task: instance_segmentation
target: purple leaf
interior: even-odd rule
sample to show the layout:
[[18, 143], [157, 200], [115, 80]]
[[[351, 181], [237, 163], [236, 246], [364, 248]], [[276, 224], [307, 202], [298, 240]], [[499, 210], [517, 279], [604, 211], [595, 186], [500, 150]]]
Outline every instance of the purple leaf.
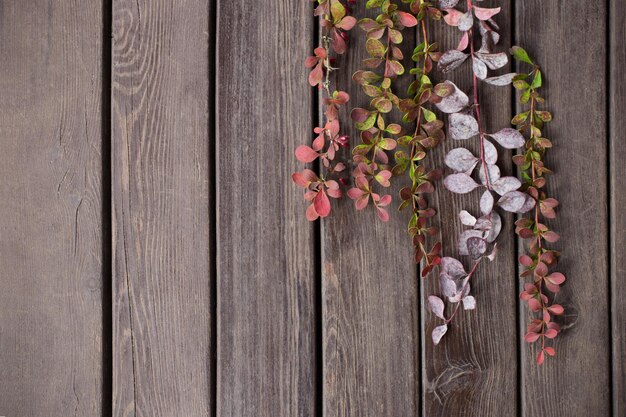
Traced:
[[441, 268], [442, 272], [448, 275], [453, 279], [458, 279], [466, 276], [467, 274], [461, 262], [454, 258], [450, 257], [443, 257], [441, 260]]
[[440, 273], [440, 288], [444, 296], [450, 299], [457, 296], [457, 285], [455, 281], [451, 277], [445, 273]]
[[459, 24], [458, 26], [459, 30], [463, 31], [463, 32], [467, 31], [471, 29], [473, 25], [473, 16], [471, 12], [472, 11], [467, 11], [459, 20]]
[[492, 165], [496, 164], [498, 156], [497, 150], [493, 144], [489, 141], [487, 140], [483, 140], [484, 146], [484, 153], [485, 161], [487, 164]]
[[452, 139], [459, 140], [463, 140], [471, 138], [479, 133], [478, 124], [475, 118], [469, 114], [459, 113], [453, 113], [448, 117], [449, 125], [449, 134]]
[[444, 180], [444, 185], [449, 191], [460, 194], [464, 194], [470, 192], [479, 186], [470, 176], [464, 173], [459, 173], [455, 174], [448, 175]]
[[458, 245], [459, 249], [459, 255], [469, 255], [468, 244], [468, 239], [475, 237], [476, 238], [482, 238], [483, 234], [480, 230], [466, 230], [459, 235]]
[[508, 62], [508, 58], [507, 54], [503, 52], [492, 54], [488, 53], [476, 52], [475, 56], [486, 64], [488, 68], [494, 70], [504, 67]]
[[498, 202], [498, 205], [507, 211], [515, 213], [521, 212], [519, 210], [523, 208], [526, 202], [527, 194], [519, 191], [512, 191], [502, 196]]
[[467, 226], [474, 226], [476, 223], [476, 218], [470, 214], [470, 213], [465, 210], [463, 210], [459, 213], [459, 217], [461, 221], [461, 223]]
[[[492, 184], [500, 179], [500, 168], [496, 165], [491, 165], [487, 164], [487, 169], [489, 177], [489, 183]], [[485, 165], [482, 165], [479, 170], [479, 178], [482, 184], [485, 185], [487, 184], [485, 173]]]
[[492, 189], [497, 193], [502, 196], [509, 192], [516, 190], [522, 185], [520, 180], [515, 177], [510, 176], [506, 177], [503, 177], [497, 180], [492, 183]]
[[459, 0], [439, 0], [439, 8], [442, 9], [446, 9], [455, 7], [458, 4]]
[[466, 296], [468, 297], [464, 297], [462, 301], [464, 310], [471, 310], [475, 309], [476, 305], [476, 301], [474, 297], [472, 296]]
[[445, 306], [443, 301], [438, 297], [434, 296], [430, 295], [432, 296], [428, 296], [428, 305], [431, 311], [438, 317], [445, 320], [444, 311]]
[[480, 258], [486, 251], [487, 247], [487, 243], [483, 238], [477, 237], [471, 237], [467, 239], [467, 247], [469, 254], [472, 258], [476, 260]]
[[489, 190], [485, 190], [485, 191], [481, 197], [480, 202], [480, 208], [482, 213], [486, 215], [487, 215], [491, 212], [493, 208], [494, 200], [493, 196]]
[[525, 142], [524, 138], [521, 133], [517, 130], [513, 128], [505, 128], [497, 132], [489, 135], [499, 143], [503, 147], [509, 149], [515, 149], [524, 146]]
[[455, 113], [460, 111], [464, 109], [469, 103], [469, 99], [467, 95], [462, 91], [453, 83], [450, 81], [446, 81], [443, 83], [451, 85], [454, 87], [454, 91], [447, 96], [442, 98], [440, 102], [435, 104], [439, 110], [445, 113]]
[[486, 239], [488, 243], [493, 243], [497, 238], [500, 233], [502, 227], [502, 223], [500, 215], [496, 211], [492, 211], [490, 214], [491, 227], [487, 235]]
[[448, 326], [446, 324], [435, 327], [432, 332], [432, 338], [434, 345], [438, 345], [441, 339], [445, 334], [447, 332]]
[[509, 85], [517, 74], [518, 73], [507, 73], [509, 74], [504, 74], [499, 76], [491, 77], [484, 79], [485, 82], [492, 85], [498, 86], [502, 86]]
[[439, 58], [438, 65], [439, 70], [445, 73], [451, 71], [459, 66], [466, 60], [469, 55], [459, 51], [455, 49], [446, 52]]
[[460, 147], [451, 150], [445, 157], [444, 161], [447, 166], [452, 169], [456, 172], [464, 172], [469, 174], [473, 169], [476, 165], [479, 159], [475, 156], [468, 150], [464, 148]]
[[487, 68], [485, 64], [480, 60], [478, 59], [474, 59], [472, 64], [473, 68], [473, 71], [475, 74], [479, 79], [485, 79], [487, 76]]
[[525, 201], [523, 206], [519, 209], [518, 213], [525, 213], [531, 210], [535, 207], [536, 202], [533, 198], [527, 195], [526, 196], [526, 201]]

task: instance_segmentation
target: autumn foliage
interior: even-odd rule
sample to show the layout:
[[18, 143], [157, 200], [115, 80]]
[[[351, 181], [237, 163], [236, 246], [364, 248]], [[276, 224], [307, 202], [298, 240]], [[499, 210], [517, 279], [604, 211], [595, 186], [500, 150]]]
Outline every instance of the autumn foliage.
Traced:
[[[549, 248], [559, 237], [546, 222], [556, 217], [557, 200], [547, 196], [545, 175], [551, 172], [542, 159], [546, 151], [553, 146], [540, 130], [553, 116], [538, 107], [544, 102], [538, 91], [542, 84], [542, 72], [521, 47], [513, 47], [508, 54], [498, 46], [500, 38], [495, 20], [501, 9], [480, 7], [471, 0], [443, 0], [433, 3], [422, 0], [368, 0], [365, 8], [376, 10], [376, 18], [357, 19], [349, 14], [354, 1], [316, 0], [315, 15], [320, 17], [321, 43], [306, 60], [309, 84], [322, 92], [326, 115], [323, 126], [315, 128], [312, 141], [297, 148], [294, 155], [300, 162], [313, 165], [292, 175], [293, 182], [304, 189], [307, 219], [312, 221], [331, 214], [331, 200], [347, 195], [358, 212], [372, 207], [380, 221], [388, 222], [394, 198], [388, 191], [393, 182], [401, 181], [398, 210], [409, 211], [407, 231], [414, 249], [414, 261], [420, 263], [423, 278], [438, 269], [440, 294], [427, 296], [427, 306], [440, 321], [432, 331], [433, 344], [439, 344], [460, 311], [476, 309], [477, 301], [471, 293], [471, 281], [476, 280], [483, 260], [495, 261], [497, 239], [505, 227], [499, 210], [518, 214], [515, 231], [526, 243], [527, 253], [520, 257], [524, 278], [529, 279], [520, 297], [535, 315], [524, 338], [529, 343], [540, 342], [536, 363], [543, 364], [546, 355], [554, 356], [556, 350], [546, 342], [559, 334], [559, 327], [553, 318], [564, 313], [564, 308], [552, 300], [566, 279], [562, 273], [552, 271], [561, 253]], [[458, 212], [458, 221], [467, 228], [457, 237], [459, 259], [447, 255], [438, 238], [437, 211], [428, 196], [443, 188], [453, 193], [475, 195], [475, 204]], [[333, 65], [349, 48], [348, 32], [357, 25], [366, 38], [362, 68], [351, 77], [369, 98], [368, 106], [354, 108], [348, 112], [349, 95], [338, 86], [331, 87]], [[491, 131], [485, 129], [486, 114], [482, 114], [479, 91], [483, 84], [498, 86], [512, 85], [521, 92], [519, 101], [529, 108], [516, 115], [510, 125]], [[457, 48], [439, 52], [436, 40], [430, 39], [428, 26], [442, 22], [458, 34]], [[348, 137], [341, 132], [348, 113], [360, 133], [349, 160], [340, 160], [339, 148], [348, 146]], [[520, 177], [503, 175], [498, 164], [500, 149], [521, 150], [513, 159]], [[466, 92], [444, 76], [465, 65], [471, 68], [471, 90]], [[445, 139], [457, 145], [444, 156], [444, 167], [435, 167], [428, 155]], [[418, 40], [409, 61], [400, 47], [406, 37], [418, 33]], [[501, 72], [509, 63], [510, 56], [531, 69], [528, 73]], [[410, 77], [412, 81], [407, 91], [399, 91], [397, 84], [401, 77]], [[436, 186], [441, 178], [443, 187]]]

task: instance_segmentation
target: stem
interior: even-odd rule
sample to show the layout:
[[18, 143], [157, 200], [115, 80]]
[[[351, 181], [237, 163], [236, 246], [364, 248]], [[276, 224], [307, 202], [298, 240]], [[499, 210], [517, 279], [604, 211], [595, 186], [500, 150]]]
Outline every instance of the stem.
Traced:
[[[480, 141], [480, 158], [484, 171], [486, 184], [485, 185], [488, 190], [491, 190], [491, 186], [488, 168], [485, 160], [484, 141], [485, 140], [484, 136], [485, 134], [482, 127], [479, 105], [478, 78], [473, 71], [473, 92], [474, 110], [478, 124]], [[468, 32], [472, 65], [473, 68], [475, 58], [475, 53], [473, 31], [471, 27]], [[471, 10], [473, 5], [472, 0], [467, 0], [467, 7], [469, 12]]]
[[[473, 266], [466, 279], [466, 281], [461, 290], [460, 293], [463, 294], [469, 283], [479, 264], [482, 259], [482, 257], [475, 261], [475, 262]], [[460, 299], [458, 303], [456, 303], [455, 308], [452, 314], [449, 318], [444, 321], [446, 325], [450, 323], [456, 315], [459, 309], [462, 302]]]

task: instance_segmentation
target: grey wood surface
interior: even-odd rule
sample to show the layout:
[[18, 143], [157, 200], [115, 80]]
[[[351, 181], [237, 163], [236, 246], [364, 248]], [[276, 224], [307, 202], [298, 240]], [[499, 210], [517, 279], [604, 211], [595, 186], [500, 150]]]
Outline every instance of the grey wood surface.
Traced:
[[[546, 136], [554, 140], [554, 151], [548, 153], [547, 164], [556, 172], [548, 178], [547, 192], [557, 197], [560, 203], [557, 220], [551, 223], [562, 239], [554, 246], [563, 250], [558, 268], [569, 278], [557, 298], [568, 311], [563, 319], [564, 332], [554, 341], [558, 357], [542, 367], [534, 366], [534, 353], [525, 346], [520, 346], [522, 354], [522, 416], [607, 416], [611, 414], [611, 357], [608, 260], [607, 171], [607, 114], [606, 63], [607, 49], [606, 28], [607, 10], [605, 2], [568, 1], [566, 8], [564, 2], [547, 2], [533, 0], [517, 3], [516, 25], [518, 42], [526, 47], [546, 73], [546, 87], [543, 95], [555, 119], [543, 130]], [[521, 325], [525, 326], [527, 315], [525, 308], [521, 312]], [[623, 396], [623, 392], [615, 392], [616, 397]]]
[[[472, 292], [477, 301], [477, 309], [470, 311], [460, 310], [439, 345], [434, 347], [431, 337], [432, 329], [441, 322], [426, 308], [425, 297], [432, 294], [440, 295], [438, 275], [433, 273], [424, 283], [422, 310], [424, 326], [423, 389], [423, 416], [515, 416], [518, 410], [517, 395], [518, 349], [516, 336], [517, 314], [514, 302], [517, 298], [517, 280], [513, 216], [497, 209], [502, 218], [503, 228], [497, 242], [497, 256], [493, 262], [482, 261], [470, 283]], [[435, 201], [438, 207], [444, 255], [459, 257], [468, 272], [472, 265], [469, 256], [458, 256], [457, 241], [459, 234], [468, 228], [461, 224], [457, 214], [464, 209], [476, 216], [480, 215], [479, 205], [481, 190], [462, 195], [454, 194], [446, 190], [440, 181]], [[479, 81], [478, 86], [481, 116], [486, 132], [494, 132], [510, 125], [512, 110], [510, 87], [495, 87]], [[484, 7], [502, 7], [502, 11], [494, 18], [500, 26], [501, 40], [495, 51], [506, 51], [511, 42], [512, 1], [490, 1], [480, 5]], [[471, 64], [468, 60], [462, 67], [449, 74], [435, 73], [438, 80], [451, 79], [471, 97], [473, 93]], [[444, 24], [436, 24], [431, 32], [443, 51], [456, 47], [459, 41], [461, 32]], [[477, 137], [463, 143], [448, 138], [433, 156], [438, 167], [444, 167], [443, 159], [448, 150], [465, 145], [477, 155], [481, 152]], [[510, 152], [498, 146], [499, 160], [502, 175], [514, 175]], [[510, 64], [493, 74], [509, 73], [514, 67]], [[459, 9], [466, 10], [465, 5], [459, 5]], [[452, 314], [449, 306], [446, 314]]]
[[[556, 340], [557, 355], [538, 368], [534, 362], [536, 351], [522, 340], [529, 313], [517, 297], [521, 286], [512, 216], [506, 216], [495, 262], [482, 264], [471, 288], [479, 302], [475, 311], [461, 312], [439, 346], [433, 347], [430, 332], [436, 320], [425, 308], [424, 296], [438, 292], [437, 275], [421, 280], [406, 232], [407, 214], [390, 210], [392, 221], [383, 225], [372, 210], [357, 212], [348, 198], [333, 203], [333, 215], [321, 222], [306, 222], [301, 190], [291, 183], [290, 173], [303, 167], [292, 155], [296, 146], [310, 140], [321, 117], [317, 93], [308, 86], [304, 61], [317, 44], [317, 21], [308, 0], [184, 0], [177, 2], [162, 0], [0, 1], [0, 416], [169, 417], [274, 417], [599, 416], [626, 417], [626, 318], [624, 272], [626, 177], [623, 107], [626, 103], [624, 1], [485, 1], [481, 6], [502, 6], [500, 51], [514, 43], [524, 46], [543, 68], [546, 104], [555, 117], [544, 133], [556, 144], [547, 161], [556, 173], [548, 177], [548, 192], [561, 201], [557, 219], [550, 224], [561, 234], [561, 269], [569, 278], [557, 300], [567, 308], [563, 333]], [[437, 183], [444, 254], [455, 254], [459, 209], [477, 207], [478, 193], [455, 197]], [[349, 107], [366, 106], [369, 100], [350, 79], [365, 55], [363, 31], [354, 28], [348, 55], [338, 59], [335, 80], [352, 95]], [[516, 107], [511, 89], [480, 85], [481, 105], [489, 131], [508, 126]], [[430, 36], [449, 49], [457, 44], [459, 31], [438, 23], [430, 26]], [[467, 91], [471, 87], [468, 65], [449, 76]], [[453, 141], [449, 140], [427, 160], [440, 166]], [[509, 152], [499, 152], [505, 172], [514, 173]], [[359, 134], [343, 114], [352, 146]], [[404, 31], [406, 53], [415, 45], [411, 30]], [[353, 6], [362, 17], [364, 0]]]
[[0, 416], [100, 416], [102, 411], [103, 371], [103, 295], [102, 222], [102, 123], [100, 110], [102, 95], [101, 63], [103, 14], [101, 1], [52, 2], [0, 2], [0, 92], [0, 269]]
[[[356, 211], [352, 200], [346, 197], [337, 204], [333, 201], [333, 214], [322, 223], [322, 307], [324, 385], [323, 390], [323, 415], [329, 417], [368, 416], [385, 416], [394, 417], [417, 415], [419, 408], [419, 328], [417, 282], [417, 266], [413, 261], [411, 241], [406, 233], [409, 212], [397, 213], [399, 183], [387, 190], [379, 189], [382, 194], [391, 194], [395, 201], [390, 208], [391, 219], [387, 224], [380, 221], [371, 205], [361, 212]], [[363, 68], [362, 59], [366, 57], [364, 32], [356, 26], [350, 33], [349, 54], [338, 58], [334, 81], [351, 95], [349, 107], [369, 107], [370, 98], [363, 93], [361, 87], [352, 82], [352, 73]], [[344, 115], [344, 131], [350, 136], [351, 146], [362, 142], [348, 115]], [[412, 28], [404, 31], [406, 39], [402, 49], [409, 58], [413, 47]], [[405, 98], [408, 83], [396, 84], [395, 92]], [[366, 2], [359, 2], [354, 8], [355, 15], [364, 16]]]
[[184, 7], [175, 7], [168, 1], [115, 0], [113, 4], [112, 41], [112, 159], [113, 283], [113, 416], [210, 416], [212, 407], [212, 339], [211, 329], [212, 307], [212, 238], [213, 234], [211, 184], [213, 180], [210, 147], [209, 125], [210, 121], [209, 99], [214, 93], [211, 87], [209, 63], [213, 52], [210, 19], [212, 5], [200, 0], [185, 1]]
[[609, 44], [610, 64], [609, 117], [610, 123], [609, 161], [610, 173], [609, 188], [610, 216], [609, 220], [610, 234], [610, 256], [612, 347], [612, 401], [614, 417], [626, 417], [626, 322], [626, 283], [624, 279], [626, 272], [626, 259], [623, 252], [626, 247], [626, 219], [624, 215], [626, 204], [626, 190], [624, 182], [626, 175], [626, 143], [625, 139], [626, 121], [624, 114], [626, 103], [626, 78], [624, 68], [626, 61], [626, 50], [623, 46], [623, 42], [626, 37], [626, 21], [624, 17], [626, 3], [622, 0], [615, 0], [610, 3], [609, 19], [610, 37]]
[[306, 84], [307, 72], [303, 64], [312, 43], [313, 25], [310, 3], [301, 1], [255, 2], [240, 0], [218, 0], [216, 115], [217, 186], [217, 416], [313, 416], [316, 412], [317, 381], [315, 308], [316, 280], [314, 225], [306, 222], [301, 191], [293, 185], [289, 176], [301, 166], [295, 159], [293, 152], [297, 145], [312, 135], [312, 96]]

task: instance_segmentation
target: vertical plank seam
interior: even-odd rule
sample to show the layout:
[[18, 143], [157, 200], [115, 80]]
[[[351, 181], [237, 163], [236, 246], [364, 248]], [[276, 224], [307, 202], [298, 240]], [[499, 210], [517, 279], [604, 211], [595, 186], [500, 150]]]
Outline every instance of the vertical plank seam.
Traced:
[[[518, 297], [519, 286], [520, 266], [517, 258], [519, 255], [522, 243], [520, 238], [515, 235], [513, 241], [514, 245], [514, 277], [515, 283], [512, 296], [515, 301], [515, 306], [516, 330], [515, 335], [516, 339], [517, 383], [517, 404], [516, 408], [518, 417], [523, 417], [523, 405], [522, 396], [523, 392], [522, 375], [522, 350], [524, 347], [521, 337], [522, 325], [521, 311], [522, 306]], [[517, 10], [516, 0], [511, 0], [511, 16], [510, 20], [511, 32], [511, 46], [516, 45], [517, 40], [516, 36]], [[517, 112], [517, 96], [516, 91], [512, 88], [510, 109], [512, 119]], [[512, 70], [517, 73], [519, 66], [515, 60], [512, 58]], [[513, 164], [516, 177], [520, 177], [521, 172], [517, 165]], [[514, 216], [515, 221], [520, 216]]]
[[208, 215], [211, 228], [209, 248], [210, 258], [209, 284], [210, 288], [210, 304], [209, 308], [210, 314], [209, 322], [210, 328], [210, 336], [209, 347], [210, 357], [208, 361], [210, 368], [208, 373], [209, 377], [209, 394], [210, 413], [211, 417], [217, 417], [217, 377], [218, 355], [218, 334], [217, 329], [218, 305], [217, 240], [217, 180], [218, 170], [217, 166], [218, 160], [216, 155], [217, 125], [217, 61], [218, 57], [217, 24], [217, 1], [209, 0], [207, 4], [208, 26], [207, 30], [209, 34], [207, 41], [208, 77], [208, 138], [207, 136], [209, 156], [208, 161], [209, 166], [207, 171], [210, 176], [208, 180], [209, 194]]
[[610, 313], [608, 316], [609, 367], [608, 372], [610, 381], [609, 390], [610, 405], [609, 403], [610, 416], [614, 416], [616, 408], [615, 403], [615, 388], [616, 382], [613, 368], [613, 364], [616, 356], [615, 347], [613, 343], [613, 316], [616, 310], [612, 307], [614, 304], [613, 279], [614, 261], [611, 250], [614, 233], [614, 222], [611, 221], [614, 211], [612, 208], [613, 201], [611, 193], [613, 180], [611, 157], [613, 149], [612, 130], [611, 123], [613, 119], [612, 115], [613, 107], [611, 103], [612, 71], [611, 49], [612, 45], [611, 16], [611, 0], [606, 0], [605, 7], [606, 46], [605, 69], [605, 74], [606, 136], [607, 140], [606, 153], [607, 173], [608, 180], [606, 181], [607, 205], [607, 249], [608, 257], [607, 262], [608, 292], [608, 306]]
[[[322, 238], [324, 229], [321, 218], [314, 227], [314, 277], [315, 281], [313, 285], [315, 302], [314, 311], [315, 322], [314, 365], [315, 372], [314, 415], [318, 417], [323, 417], [324, 413], [324, 392], [323, 388], [324, 382], [324, 356], [323, 301], [323, 279], [322, 266], [323, 259]], [[313, 126], [318, 126], [322, 117], [318, 90], [313, 89], [309, 89], [311, 97], [311, 121]], [[311, 37], [310, 51], [314, 49], [320, 36], [318, 18], [312, 14], [310, 14], [312, 25], [310, 33]], [[315, 169], [319, 175], [321, 168], [317, 161]]]
[[101, 134], [102, 182], [101, 231], [102, 281], [101, 285], [102, 297], [102, 395], [101, 413], [103, 417], [113, 417], [113, 357], [112, 353], [113, 339], [112, 323], [113, 319], [113, 310], [112, 247], [113, 243], [112, 230], [112, 185], [111, 144], [112, 138], [111, 134], [112, 72], [112, 0], [102, 0], [102, 20], [101, 81]]

